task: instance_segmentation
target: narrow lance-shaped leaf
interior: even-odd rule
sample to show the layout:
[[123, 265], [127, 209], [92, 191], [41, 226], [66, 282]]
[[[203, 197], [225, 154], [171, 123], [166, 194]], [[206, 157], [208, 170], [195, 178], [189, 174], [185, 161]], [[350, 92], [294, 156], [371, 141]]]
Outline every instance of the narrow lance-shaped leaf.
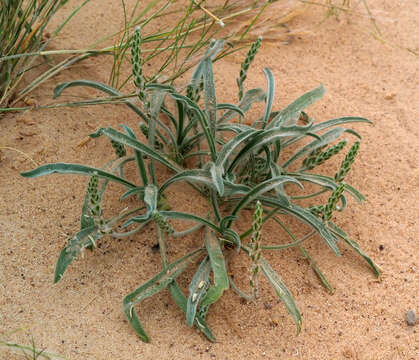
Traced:
[[335, 293], [333, 288], [328, 281], [326, 277], [318, 266], [314, 259], [313, 259], [309, 253], [303, 246], [300, 245], [298, 246], [303, 255], [305, 256], [309, 263], [312, 268], [320, 280], [323, 285], [324, 286], [328, 289], [331, 294]]
[[[148, 130], [148, 140], [150, 148], [153, 149], [155, 148], [156, 138], [155, 140], [156, 130], [156, 126], [158, 117], [166, 94], [164, 91], [155, 90], [151, 92], [150, 113], [150, 118]], [[154, 165], [153, 158], [150, 159], [149, 166], [149, 172], [154, 184], [156, 184]]]
[[[300, 181], [305, 181], [313, 183], [330, 189], [335, 190], [338, 185], [334, 178], [322, 175], [317, 174], [299, 173], [288, 173], [289, 176], [293, 176]], [[344, 183], [345, 191], [352, 195], [353, 198], [359, 203], [365, 202], [365, 197], [357, 190], [348, 184]]]
[[253, 128], [247, 125], [238, 123], [226, 123], [222, 124], [219, 124], [218, 128], [217, 126], [217, 131], [224, 132], [232, 132], [236, 134], [238, 134], [242, 133], [242, 132], [250, 129], [254, 130]]
[[[260, 196], [269, 191], [275, 188], [281, 184], [287, 182], [291, 182], [296, 184], [302, 187], [302, 186], [297, 180], [292, 177], [286, 176], [280, 176], [267, 180], [261, 183], [255, 187], [244, 196], [236, 206], [232, 212], [232, 215], [236, 215], [240, 210], [248, 204], [256, 199]], [[282, 202], [280, 206], [283, 206]]]
[[[328, 120], [314, 125], [311, 127], [310, 132], [315, 133], [326, 129], [330, 127], [347, 123], [363, 122], [364, 123], [372, 124], [373, 123], [369, 120], [364, 118], [358, 117], [344, 117], [340, 118]], [[304, 136], [300, 136], [289, 139], [286, 142], [283, 146], [288, 146], [302, 139], [303, 139]]]
[[149, 212], [151, 213], [157, 209], [158, 199], [158, 188], [154, 185], [149, 185], [145, 187], [144, 194], [144, 201], [147, 206]]
[[279, 298], [283, 301], [289, 313], [293, 319], [297, 326], [297, 335], [301, 330], [301, 326], [302, 322], [301, 315], [290, 292], [289, 291], [276, 272], [272, 268], [268, 262], [262, 257], [260, 259], [260, 264], [262, 271], [268, 280], [272, 285]]
[[268, 128], [280, 126], [287, 126], [294, 125], [298, 119], [298, 114], [307, 107], [323, 96], [325, 92], [323, 85], [322, 85], [306, 93], [297, 99], [280, 112], [271, 122], [268, 126]]
[[189, 286], [189, 296], [187, 302], [186, 321], [189, 326], [192, 326], [194, 322], [199, 302], [201, 298], [206, 292], [208, 288], [209, 282], [209, 277], [211, 270], [211, 266], [208, 255], [201, 263], [193, 277], [193, 278]]
[[143, 187], [137, 187], [131, 189], [126, 192], [120, 197], [120, 201], [121, 201], [131, 196], [136, 195], [142, 200], [144, 199], [144, 194], [145, 188]]
[[[138, 170], [143, 182], [144, 186], [148, 185], [148, 181], [147, 174], [144, 162], [143, 156], [141, 152], [137, 150], [134, 150], [134, 152], [137, 164]], [[132, 137], [133, 139], [138, 140], [135, 134], [132, 130], [132, 129], [127, 126], [123, 124], [122, 123], [122, 128], [124, 129], [128, 136]]]
[[[212, 179], [209, 171], [205, 170], [197, 169], [192, 170], [186, 170], [179, 173], [175, 175], [169, 179], [159, 188], [160, 195], [172, 184], [180, 181], [184, 181], [192, 183], [199, 183], [207, 186], [215, 190], [216, 189]], [[224, 186], [229, 193], [230, 194], [242, 194], [246, 193], [251, 189], [245, 185], [235, 184], [229, 181], [223, 179]]]
[[[285, 190], [285, 185], [286, 184], [282, 183], [275, 188], [276, 196], [283, 206], [288, 206], [290, 203], [289, 198]], [[270, 168], [272, 175], [272, 177], [276, 177], [281, 176], [282, 171], [281, 170], [279, 166], [279, 165], [272, 161], [270, 163]]]
[[[111, 87], [105, 84], [99, 82], [88, 80], [77, 80], [75, 81], [67, 82], [60, 84], [54, 89], [54, 93], [53, 97], [54, 99], [60, 96], [65, 89], [76, 86], [84, 86], [94, 88], [100, 90], [105, 93], [119, 98], [123, 96], [123, 94]], [[132, 102], [127, 99], [121, 99], [125, 105], [126, 105], [138, 115], [145, 121], [148, 122], [147, 116], [136, 106]]]
[[213, 75], [212, 66], [212, 62], [210, 58], [206, 58], [203, 62], [204, 91], [205, 108], [209, 123], [211, 135], [215, 139], [216, 132], [217, 116], [216, 108], [217, 104], [216, 99], [214, 79]]
[[273, 100], [275, 92], [275, 84], [274, 77], [271, 70], [269, 68], [265, 68], [263, 69], [267, 82], [266, 102], [264, 115], [262, 121], [262, 128], [265, 128], [269, 120], [270, 115], [272, 110]]
[[[244, 112], [248, 111], [253, 103], [260, 102], [264, 100], [265, 100], [265, 93], [263, 89], [258, 88], [256, 89], [252, 89], [246, 92], [244, 96], [240, 102], [239, 101], [238, 107]], [[219, 124], [224, 123], [232, 119], [237, 115], [236, 111], [231, 110], [229, 111], [228, 111], [219, 118], [218, 121]]]
[[185, 181], [193, 183], [200, 183], [210, 187], [214, 187], [209, 171], [198, 169], [194, 169], [192, 170], [186, 170], [179, 173], [175, 175], [169, 179], [160, 187], [159, 192], [162, 193], [172, 184], [181, 181]]
[[313, 126], [312, 131], [314, 132], [321, 131], [325, 129], [333, 126], [340, 125], [348, 123], [354, 123], [359, 122], [371, 124], [373, 122], [365, 118], [359, 117], [354, 117], [350, 116], [352, 117], [343, 117], [324, 121]]
[[94, 225], [83, 229], [70, 239], [68, 243], [63, 249], [60, 254], [56, 264], [54, 278], [54, 283], [57, 283], [62, 278], [64, 273], [71, 262], [78, 257], [82, 250], [92, 245], [91, 235], [97, 231], [97, 226]]
[[[177, 284], [176, 280], [173, 280], [168, 286], [169, 291], [173, 299], [178, 307], [186, 314], [187, 312], [187, 301], [185, 296]], [[194, 325], [198, 330], [203, 332], [206, 337], [211, 341], [216, 341], [204, 318], [200, 314], [196, 314]], [[167, 250], [167, 246], [166, 242], [164, 238], [164, 233], [159, 230], [158, 233], [160, 253], [162, 260], [162, 267], [167, 269], [168, 261]]]
[[217, 158], [215, 163], [217, 167], [224, 168], [225, 165], [230, 155], [242, 144], [248, 139], [253, 136], [262, 132], [262, 130], [248, 129], [234, 137], [228, 142], [223, 146]]
[[212, 181], [218, 192], [220, 196], [224, 196], [224, 190], [223, 173], [223, 169], [215, 164], [211, 162], [210, 172], [212, 180]]
[[161, 215], [167, 218], [174, 218], [193, 221], [203, 224], [217, 232], [221, 232], [220, 228], [210, 221], [206, 219], [199, 216], [193, 214], [175, 211], [160, 211]]
[[148, 156], [159, 162], [171, 170], [177, 172], [182, 169], [176, 164], [157, 152], [153, 149], [146, 145], [126, 135], [111, 128], [105, 128], [101, 130], [101, 131], [110, 138], [123, 144], [133, 148], [135, 150], [142, 152]]
[[285, 138], [291, 136], [297, 136], [301, 134], [318, 137], [317, 135], [314, 135], [309, 132], [309, 127], [294, 127], [291, 129], [274, 128], [272, 129], [266, 130], [260, 133], [255, 133], [253, 137], [249, 139], [247, 143], [240, 151], [235, 157], [231, 163], [228, 168], [227, 173], [231, 173], [236, 165], [246, 156], [251, 152], [264, 146], [264, 145], [268, 145], [282, 138]]
[[[241, 108], [235, 105], [227, 103], [218, 103], [217, 106], [217, 110], [228, 110], [236, 113], [243, 117], [245, 116], [245, 114]], [[221, 121], [217, 120], [218, 123], [221, 123], [219, 122]]]
[[137, 303], [159, 292], [165, 288], [177, 278], [185, 269], [188, 264], [199, 256], [201, 255], [202, 249], [197, 249], [174, 262], [157, 275], [147, 282], [126, 296], [123, 301], [123, 310], [128, 320], [140, 338], [145, 342], [149, 342], [149, 338], [143, 328], [140, 322], [134, 306]]
[[207, 306], [216, 302], [220, 298], [224, 291], [229, 288], [229, 283], [224, 256], [222, 251], [220, 242], [216, 236], [211, 230], [207, 230], [205, 239], [205, 243], [214, 277], [214, 285], [210, 287], [204, 298], [202, 299], [201, 303], [201, 307]]
[[336, 243], [337, 238], [333, 236], [323, 223], [316, 218], [311, 212], [294, 204], [290, 204], [290, 206], [283, 208], [283, 211], [298, 217], [299, 218], [316, 229], [323, 238], [334, 253], [339, 256], [340, 252], [338, 247]]
[[43, 165], [33, 170], [26, 172], [21, 173], [21, 176], [29, 178], [32, 178], [55, 173], [66, 174], [77, 174], [91, 176], [95, 174], [98, 176], [109, 180], [126, 186], [129, 188], [135, 188], [136, 185], [126, 180], [115, 175], [99, 169], [92, 167], [78, 164], [58, 163], [53, 164], [49, 164]]
[[211, 155], [211, 159], [215, 160], [217, 151], [215, 145], [215, 136], [212, 135], [211, 131], [211, 127], [206, 116], [199, 107], [198, 105], [185, 96], [182, 95], [175, 92], [170, 93], [171, 97], [176, 100], [181, 101], [196, 115], [199, 122], [205, 135]]
[[348, 129], [340, 128], [335, 128], [321, 135], [319, 140], [317, 139], [303, 147], [287, 160], [282, 166], [284, 168], [288, 167], [291, 164], [296, 160], [306, 154], [316, 149], [328, 144], [333, 141], [340, 137]]
[[285, 207], [281, 205], [281, 202], [274, 198], [262, 196], [261, 195], [258, 199], [262, 201], [263, 204], [278, 207], [276, 206], [280, 206], [282, 212], [289, 214], [295, 217], [308, 225], [317, 231], [326, 242], [336, 255], [339, 256], [340, 252], [336, 244], [337, 239], [329, 230], [322, 221], [321, 221], [309, 211], [297, 205], [291, 203], [290, 205]]
[[[187, 300], [176, 281], [171, 282], [168, 287], [168, 288], [171, 295], [177, 306], [186, 314], [187, 308]], [[215, 339], [204, 318], [202, 318], [197, 312], [195, 319], [195, 324], [196, 328], [203, 332], [203, 333], [211, 342], [215, 342]]]
[[376, 265], [374, 261], [362, 250], [357, 242], [352, 239], [341, 229], [332, 222], [328, 220], [328, 227], [332, 233], [333, 233], [341, 238], [365, 260], [378, 278], [381, 274], [381, 270], [378, 265]]

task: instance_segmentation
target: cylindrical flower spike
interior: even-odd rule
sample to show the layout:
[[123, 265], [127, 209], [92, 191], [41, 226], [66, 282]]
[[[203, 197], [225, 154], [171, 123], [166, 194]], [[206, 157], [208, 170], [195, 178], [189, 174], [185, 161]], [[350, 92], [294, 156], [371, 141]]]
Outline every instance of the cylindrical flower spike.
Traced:
[[238, 96], [240, 101], [243, 97], [244, 93], [244, 89], [243, 84], [247, 77], [247, 72], [258, 51], [261, 44], [262, 38], [260, 35], [257, 40], [253, 43], [243, 63], [242, 62], [240, 73], [238, 78], [237, 79], [237, 83], [239, 90]]
[[251, 244], [251, 250], [249, 255], [251, 259], [252, 263], [250, 274], [250, 285], [252, 298], [256, 300], [258, 297], [258, 277], [260, 265], [261, 249], [261, 230], [263, 222], [263, 209], [260, 201], [257, 201], [255, 210], [253, 218]]
[[168, 222], [165, 217], [161, 215], [158, 211], [155, 211], [152, 215], [152, 217], [156, 222], [160, 229], [169, 235], [173, 234], [174, 233], [174, 229], [172, 227]]
[[307, 170], [311, 170], [317, 166], [318, 166], [322, 164], [333, 156], [337, 154], [343, 149], [347, 142], [345, 139], [337, 144], [328, 148], [326, 151], [320, 153], [316, 156], [312, 157], [309, 157], [305, 160], [307, 164], [303, 164]]
[[142, 40], [141, 31], [140, 27], [137, 27], [134, 32], [131, 44], [131, 55], [132, 71], [135, 85], [137, 89], [137, 93], [140, 100], [143, 104], [145, 110], [148, 114], [149, 110], [150, 104], [147, 98], [147, 94], [145, 90], [146, 81], [143, 72], [142, 65], [141, 48]]
[[100, 196], [98, 190], [99, 179], [97, 173], [94, 173], [91, 178], [88, 184], [88, 191], [87, 189], [88, 197], [88, 205], [91, 216], [95, 224], [98, 228], [98, 231], [102, 234], [112, 234], [113, 230], [106, 222], [103, 216], [101, 205], [101, 201]]
[[126, 150], [123, 144], [120, 143], [113, 140], [111, 140], [111, 144], [115, 151], [116, 155], [120, 158], [125, 156], [126, 154]]
[[337, 174], [335, 176], [335, 181], [338, 182], [342, 182], [346, 176], [355, 160], [357, 154], [360, 146], [360, 142], [356, 141], [349, 151], [341, 165], [341, 167]]
[[336, 210], [336, 206], [340, 199], [344, 191], [344, 184], [340, 184], [334, 191], [328, 200], [327, 204], [324, 207], [324, 219], [329, 221], [332, 216], [333, 211]]

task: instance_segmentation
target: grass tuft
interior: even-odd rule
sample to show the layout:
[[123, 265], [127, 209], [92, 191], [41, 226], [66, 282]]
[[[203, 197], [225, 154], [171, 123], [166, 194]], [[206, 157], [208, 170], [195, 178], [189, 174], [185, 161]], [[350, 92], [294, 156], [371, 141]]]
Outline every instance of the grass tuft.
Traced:
[[34, 64], [36, 57], [25, 57], [18, 56], [19, 54], [30, 53], [41, 51], [45, 48], [49, 40], [46, 35], [46, 28], [54, 15], [68, 0], [43, 0], [39, 1], [33, 0], [26, 1], [22, 0], [0, 0], [0, 52], [1, 56], [0, 61], [0, 105], [7, 104], [11, 101], [17, 86], [24, 75]]

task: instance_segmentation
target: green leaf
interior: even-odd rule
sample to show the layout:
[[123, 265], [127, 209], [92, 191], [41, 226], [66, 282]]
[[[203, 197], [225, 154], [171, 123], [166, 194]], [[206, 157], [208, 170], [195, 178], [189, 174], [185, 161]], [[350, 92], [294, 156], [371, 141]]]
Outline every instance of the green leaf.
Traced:
[[325, 91], [323, 85], [322, 85], [306, 93], [300, 97], [281, 111], [279, 113], [271, 122], [268, 126], [268, 128], [282, 126], [287, 126], [294, 125], [298, 119], [299, 113], [313, 103], [319, 99], [324, 95]]
[[135, 188], [136, 185], [126, 180], [115, 175], [96, 168], [79, 164], [57, 163], [53, 164], [49, 164], [43, 165], [33, 170], [26, 172], [21, 173], [21, 176], [29, 178], [32, 178], [55, 173], [66, 174], [77, 174], [91, 176], [95, 174], [101, 177], [109, 180], [126, 186], [129, 188]]
[[239, 162], [245, 156], [251, 152], [264, 146], [264, 145], [268, 145], [282, 138], [293, 136], [297, 136], [303, 133], [304, 134], [309, 135], [309, 127], [294, 127], [291, 129], [275, 128], [256, 133], [254, 135], [240, 151], [235, 157], [228, 169], [226, 173], [231, 173], [234, 168]]
[[180, 172], [167, 180], [160, 188], [159, 192], [162, 193], [171, 185], [176, 182], [181, 181], [187, 181], [193, 183], [200, 183], [210, 187], [214, 187], [209, 171], [198, 169], [192, 170], [187, 170]]
[[365, 118], [359, 117], [341, 117], [343, 118], [338, 118], [325, 121], [320, 123], [313, 126], [312, 130], [313, 132], [317, 132], [333, 126], [349, 123], [363, 122], [364, 123], [372, 124], [372, 121], [369, 120]]
[[287, 173], [287, 175], [292, 176], [299, 180], [300, 181], [305, 181], [316, 184], [329, 189], [334, 190], [336, 189], [338, 185], [334, 180], [335, 179], [324, 176], [316, 174], [300, 173]]
[[297, 326], [297, 334], [301, 331], [301, 327], [302, 323], [301, 315], [290, 292], [289, 291], [276, 272], [272, 268], [268, 262], [262, 257], [260, 259], [260, 263], [262, 271], [268, 280], [272, 285], [279, 298], [283, 301], [289, 313], [293, 319]]
[[149, 213], [153, 213], [153, 211], [157, 210], [158, 198], [158, 188], [154, 185], [149, 185], [145, 187], [144, 194], [144, 201], [147, 206], [148, 210]]
[[[305, 181], [309, 182], [334, 190], [336, 189], [338, 185], [334, 179], [334, 178], [322, 175], [317, 174], [301, 173], [288, 173], [288, 175], [294, 177], [300, 181]], [[365, 197], [357, 190], [348, 184], [344, 183], [345, 190], [360, 204], [365, 201]]]
[[141, 152], [159, 162], [171, 170], [177, 172], [181, 170], [179, 166], [167, 158], [148, 146], [122, 133], [117, 131], [112, 128], [108, 127], [108, 128], [101, 129], [103, 133], [113, 140], [123, 144]]
[[[99, 82], [88, 80], [77, 80], [75, 81], [67, 82], [59, 84], [54, 90], [53, 94], [53, 98], [55, 99], [60, 96], [65, 89], [76, 86], [84, 86], [94, 88], [103, 92], [110, 95], [117, 97], [121, 97], [124, 95], [112, 87], [105, 84]], [[130, 101], [126, 99], [121, 99], [125, 105], [126, 105], [138, 115], [145, 121], [147, 121], [146, 115], [136, 106]]]
[[267, 197], [260, 196], [258, 199], [262, 201], [266, 205], [277, 207], [281, 207], [281, 211], [285, 213], [289, 214], [297, 218], [311, 227], [317, 231], [336, 255], [340, 257], [340, 251], [336, 244], [337, 239], [329, 230], [322, 221], [321, 221], [309, 211], [305, 209], [294, 204], [290, 204], [288, 207], [283, 207], [278, 199]]
[[[148, 185], [147, 173], [146, 170], [144, 162], [142, 153], [138, 150], [134, 150], [135, 158], [136, 158], [137, 166], [138, 170], [143, 182], [144, 186]], [[123, 124], [121, 124], [122, 128], [124, 129], [127, 134], [127, 135], [136, 140], [138, 140], [135, 134], [132, 130], [132, 129], [127, 126]]]
[[[297, 180], [292, 177], [288, 176], [281, 176], [275, 177], [267, 180], [261, 183], [256, 186], [244, 196], [236, 206], [232, 212], [232, 215], [236, 215], [241, 209], [251, 202], [255, 200], [262, 195], [267, 192], [277, 187], [283, 183], [287, 182], [291, 182], [296, 184], [302, 187], [302, 186]], [[281, 207], [285, 204], [281, 201], [277, 199], [276, 200], [281, 203]]]
[[207, 226], [217, 232], [221, 232], [221, 230], [214, 224], [208, 220], [201, 217], [193, 214], [180, 212], [176, 211], [160, 211], [161, 215], [167, 218], [174, 218], [186, 220], [189, 220], [197, 222]]
[[209, 124], [211, 136], [215, 139], [216, 131], [217, 118], [217, 114], [216, 110], [217, 106], [214, 80], [212, 66], [212, 62], [210, 58], [203, 59], [203, 66], [204, 88], [204, 95], [205, 109]]
[[220, 167], [213, 163], [210, 163], [210, 172], [212, 180], [212, 181], [218, 192], [220, 196], [224, 196], [224, 191], [223, 172], [223, 168]]
[[[369, 120], [364, 118], [358, 117], [343, 117], [341, 118], [333, 119], [329, 120], [313, 125], [313, 127], [309, 130], [313, 133], [317, 133], [318, 132], [334, 126], [349, 123], [361, 122], [371, 124], [373, 123]], [[287, 141], [284, 145], [284, 146], [288, 146], [302, 139], [303, 139], [304, 136], [298, 136], [300, 137], [295, 137]]]
[[303, 147], [287, 160], [282, 166], [284, 168], [288, 167], [292, 163], [299, 158], [308, 153], [318, 148], [328, 144], [333, 141], [340, 137], [348, 129], [340, 128], [335, 128], [321, 135], [319, 140], [317, 139]]
[[219, 53], [219, 52], [223, 50], [225, 44], [225, 40], [219, 39], [221, 40], [216, 40], [212, 41], [209, 48], [207, 49], [203, 58], [203, 60], [209, 59], [214, 60], [215, 58]]
[[[252, 89], [246, 92], [237, 107], [241, 109], [243, 113], [249, 110], [252, 104], [256, 102], [260, 102], [264, 100], [265, 100], [265, 93], [262, 89], [258, 88], [256, 89]], [[218, 123], [221, 124], [226, 122], [234, 118], [237, 114], [237, 112], [236, 112], [232, 110], [228, 111], [224, 114], [218, 119]], [[218, 106], [221, 105], [220, 103]]]
[[222, 252], [220, 242], [213, 232], [209, 230], [207, 230], [205, 239], [205, 243], [214, 277], [214, 285], [210, 287], [204, 298], [203, 298], [201, 303], [201, 307], [209, 305], [215, 303], [221, 296], [223, 292], [229, 288], [229, 282], [225, 262], [224, 256]]
[[[288, 206], [290, 203], [289, 198], [284, 188], [284, 184], [281, 184], [275, 188], [276, 195], [279, 201], [281, 202], [282, 206]], [[272, 161], [270, 161], [270, 168], [272, 175], [272, 177], [276, 177], [281, 176], [282, 171], [281, 170], [278, 164], [277, 164]]]
[[330, 232], [324, 224], [315, 216], [309, 211], [294, 204], [291, 205], [282, 209], [284, 212], [295, 215], [303, 221], [311, 226], [316, 229], [323, 238], [334, 253], [338, 256], [340, 256], [340, 252], [338, 247], [336, 243], [337, 239]]
[[129, 197], [134, 195], [138, 195], [141, 199], [144, 199], [144, 194], [145, 188], [143, 187], [136, 187], [129, 190], [122, 195], [120, 199], [121, 201]]
[[242, 132], [234, 137], [223, 146], [217, 158], [215, 163], [217, 167], [225, 168], [224, 167], [230, 155], [242, 144], [249, 138], [257, 134], [262, 133], [262, 130], [249, 129]]
[[170, 93], [171, 97], [178, 101], [182, 101], [186, 105], [189, 110], [193, 111], [202, 127], [205, 136], [207, 140], [209, 149], [211, 154], [211, 158], [214, 160], [216, 157], [215, 136], [212, 135], [211, 125], [208, 123], [206, 115], [201, 110], [198, 105], [185, 96], [179, 94], [174, 92], [175, 93]]
[[54, 283], [56, 283], [61, 279], [69, 264], [80, 254], [83, 249], [93, 245], [90, 235], [97, 231], [97, 226], [94, 225], [83, 229], [74, 236], [63, 249], [60, 254], [56, 264], [54, 278]]
[[264, 115], [262, 121], [262, 128], [264, 129], [266, 126], [269, 120], [269, 118], [271, 114], [272, 109], [275, 90], [275, 84], [274, 77], [271, 70], [269, 68], [265, 68], [263, 69], [267, 82], [266, 103]]
[[352, 239], [340, 228], [333, 223], [334, 222], [329, 221], [328, 223], [328, 227], [330, 231], [336, 235], [341, 238], [365, 260], [378, 278], [381, 274], [381, 270], [379, 266], [375, 264], [375, 262], [362, 250], [357, 242]]
[[208, 255], [201, 263], [193, 277], [193, 278], [189, 286], [189, 296], [187, 302], [186, 321], [189, 326], [193, 325], [195, 321], [195, 318], [199, 302], [201, 298], [207, 290], [209, 285], [209, 277], [211, 270], [211, 266]]
[[[171, 295], [177, 306], [185, 313], [187, 308], [187, 301], [185, 296], [179, 287], [176, 281], [171, 282], [168, 287]], [[205, 321], [199, 314], [196, 314], [195, 320], [194, 324], [196, 328], [203, 332], [203, 333], [211, 342], [215, 342], [215, 338], [212, 333]]]
[[111, 95], [119, 96], [123, 94], [119, 92], [115, 89], [103, 83], [89, 80], [75, 80], [77, 81], [65, 82], [60, 84], [55, 87], [53, 91], [53, 99], [55, 99], [61, 96], [62, 92], [68, 88], [78, 86], [82, 86], [94, 88], [101, 91]]
[[198, 249], [181, 258], [169, 265], [161, 272], [150, 280], [126, 296], [123, 300], [123, 310], [129, 322], [143, 342], [149, 342], [149, 339], [140, 322], [134, 306], [137, 303], [159, 292], [165, 288], [171, 283], [184, 271], [188, 264], [200, 256], [202, 249]]
[[244, 131], [251, 129], [251, 130], [255, 130], [255, 129], [249, 126], [244, 124], [234, 123], [224, 123], [226, 124], [221, 124], [217, 127], [217, 131], [224, 132], [228, 131], [237, 134], [239, 134]]
[[[232, 112], [235, 112], [244, 118], [245, 114], [241, 108], [235, 105], [227, 103], [218, 103], [217, 106], [217, 110], [228, 110]], [[217, 120], [218, 123], [220, 123], [220, 120]]]
[[143, 195], [143, 199], [147, 209], [146, 214], [132, 217], [123, 224], [121, 228], [125, 228], [135, 222], [142, 223], [150, 219], [150, 218], [157, 209], [158, 207], [158, 201], [159, 197], [158, 189], [155, 185], [149, 184], [144, 189], [140, 189], [136, 188], [132, 193], [128, 192], [122, 195], [124, 198], [132, 194], [137, 193]]
[[316, 274], [319, 278], [321, 282], [329, 291], [332, 295], [334, 292], [334, 290], [323, 273], [320, 269], [315, 261], [311, 256], [309, 253], [303, 246], [299, 245], [298, 247], [304, 256], [308, 261], [310, 265], [315, 272]]
[[[148, 126], [148, 142], [151, 149], [155, 148], [156, 139], [155, 138], [156, 134], [156, 130], [157, 120], [160, 113], [163, 102], [166, 95], [165, 91], [157, 90], [153, 90], [151, 94], [150, 109], [150, 120]], [[150, 173], [153, 178], [154, 170], [153, 163], [151, 160], [150, 164], [152, 171], [151, 169]]]
[[[239, 253], [241, 249], [241, 242], [240, 235], [235, 231], [230, 228], [224, 228], [222, 231], [222, 233], [223, 239], [228, 240], [229, 240], [234, 244], [235, 244], [237, 248], [237, 252]], [[237, 217], [233, 216], [229, 216], [227, 217], [231, 219], [228, 221], [231, 221]]]

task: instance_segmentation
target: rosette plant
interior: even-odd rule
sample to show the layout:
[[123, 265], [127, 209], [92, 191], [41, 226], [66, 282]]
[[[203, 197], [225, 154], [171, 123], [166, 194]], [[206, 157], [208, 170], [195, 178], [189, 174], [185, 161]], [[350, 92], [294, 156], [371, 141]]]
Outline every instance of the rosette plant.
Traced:
[[[162, 267], [161, 272], [126, 296], [123, 301], [123, 308], [129, 322], [142, 340], [148, 342], [149, 338], [139, 319], [136, 304], [166, 288], [177, 305], [185, 314], [187, 324], [201, 331], [213, 342], [214, 337], [206, 321], [208, 309], [230, 288], [249, 301], [258, 298], [258, 275], [265, 276], [287, 308], [299, 331], [301, 327], [301, 316], [295, 301], [279, 275], [263, 256], [264, 252], [296, 247], [307, 258], [324, 285], [332, 292], [332, 287], [303, 245], [306, 240], [316, 234], [320, 236], [335, 255], [339, 255], [338, 239], [342, 240], [364, 258], [378, 277], [381, 271], [350, 237], [332, 221], [332, 214], [345, 208], [348, 194], [361, 204], [365, 197], [344, 180], [358, 152], [360, 136], [353, 130], [342, 126], [349, 123], [370, 123], [366, 119], [358, 117], [344, 117], [316, 123], [303, 111], [324, 94], [324, 87], [320, 86], [300, 97], [282, 110], [274, 110], [274, 77], [269, 69], [265, 68], [266, 90], [258, 89], [244, 90], [244, 82], [250, 65], [261, 43], [259, 38], [251, 47], [242, 66], [238, 79], [239, 101], [235, 105], [222, 102], [216, 97], [212, 61], [223, 47], [223, 41], [213, 41], [194, 71], [184, 94], [172, 86], [145, 82], [141, 52], [141, 31], [137, 28], [132, 39], [132, 68], [136, 90], [137, 103], [125, 99], [125, 103], [140, 118], [139, 129], [144, 136], [139, 137], [128, 125], [121, 125], [122, 130], [106, 127], [99, 129], [92, 137], [107, 136], [117, 155], [104, 168], [64, 163], [47, 164], [22, 174], [28, 178], [55, 173], [85, 175], [90, 177], [82, 210], [80, 231], [69, 240], [58, 259], [55, 272], [55, 282], [59, 281], [72, 261], [85, 249], [94, 249], [96, 242], [103, 236], [114, 238], [133, 236], [150, 223], [156, 224]], [[178, 211], [171, 208], [167, 191], [174, 183], [188, 183], [191, 191], [208, 200], [208, 212], [206, 216]], [[239, 289], [229, 272], [225, 254], [233, 249], [250, 257], [252, 266], [249, 270], [249, 285], [247, 290]], [[110, 181], [122, 186], [121, 202], [131, 197], [138, 205], [111, 217], [105, 217], [102, 208], [102, 199]], [[331, 176], [320, 175], [311, 171], [344, 149], [347, 139], [337, 142], [344, 133], [356, 137], [340, 168]], [[171, 240], [194, 232], [203, 239], [201, 245], [177, 260], [169, 259], [166, 247], [176, 245]], [[290, 237], [290, 241], [282, 245], [263, 244], [262, 224], [268, 220], [276, 221]], [[119, 97], [119, 92], [101, 83], [82, 80], [59, 85], [55, 91], [55, 97], [71, 86], [89, 86]], [[288, 228], [284, 215], [291, 216], [312, 229], [304, 236], [299, 238]], [[237, 220], [246, 215], [246, 209], [254, 209], [253, 225], [245, 232], [239, 235], [236, 225]], [[178, 285], [177, 278], [187, 267], [193, 265], [197, 267], [187, 290]], [[256, 102], [264, 102], [264, 111], [252, 121], [246, 117], [249, 109]], [[190, 229], [174, 229], [171, 218], [196, 222]], [[156, 172], [163, 165], [173, 174], [167, 180], [158, 183]], [[128, 163], [136, 163], [139, 178], [127, 177], [125, 169]], [[319, 188], [314, 192], [307, 191], [304, 186], [310, 183]], [[297, 203], [302, 199], [308, 199], [310, 206], [305, 207]], [[293, 195], [297, 186], [302, 195]]]

